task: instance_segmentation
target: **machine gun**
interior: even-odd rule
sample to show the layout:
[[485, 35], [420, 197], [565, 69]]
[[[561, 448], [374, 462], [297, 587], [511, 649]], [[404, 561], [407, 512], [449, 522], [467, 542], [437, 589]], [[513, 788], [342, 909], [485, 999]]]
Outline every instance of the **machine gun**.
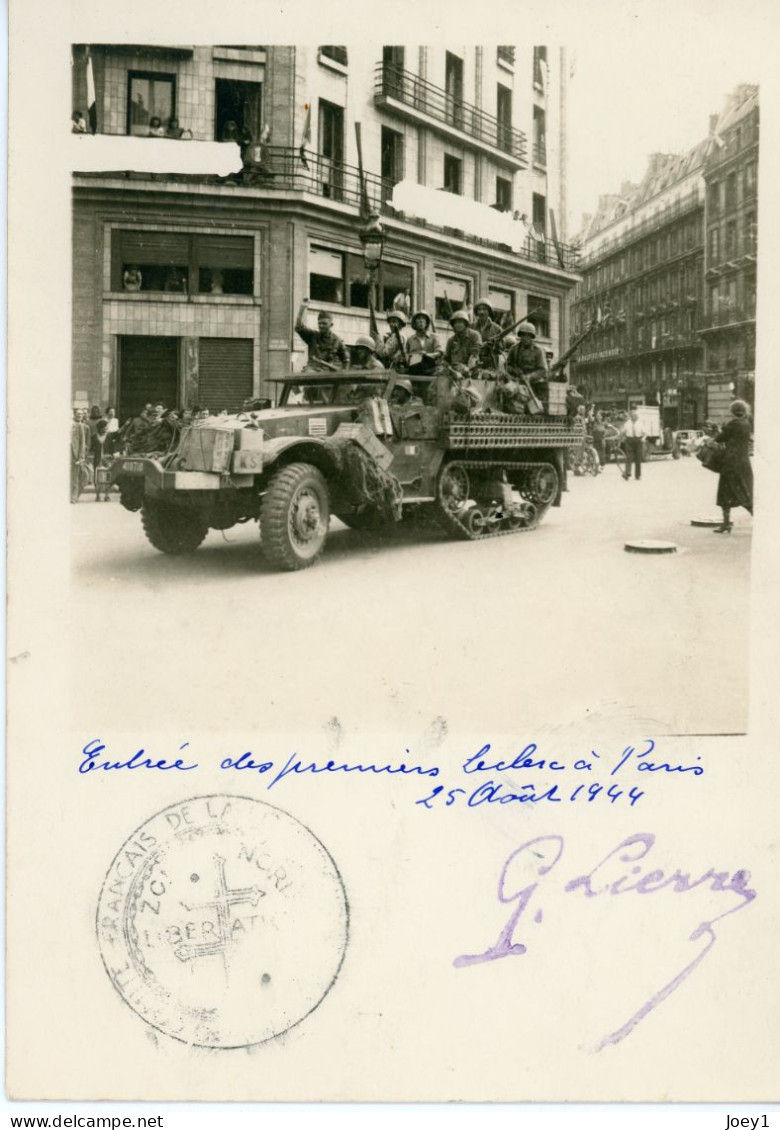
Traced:
[[562, 374], [567, 363], [582, 343], [596, 328], [596, 324], [591, 324], [583, 333], [578, 336], [569, 348], [550, 368], [550, 379], [557, 379], [556, 375]]
[[[495, 337], [484, 343], [483, 347], [493, 361], [493, 367], [498, 371], [497, 359], [501, 341], [514, 331], [522, 322], [530, 320], [534, 315], [543, 311], [540, 306], [529, 311], [515, 323], [508, 327]], [[528, 410], [530, 414], [538, 414], [544, 411], [543, 405], [533, 391], [527, 378], [524, 374], [519, 374], [517, 379], [523, 386], [528, 394]]]

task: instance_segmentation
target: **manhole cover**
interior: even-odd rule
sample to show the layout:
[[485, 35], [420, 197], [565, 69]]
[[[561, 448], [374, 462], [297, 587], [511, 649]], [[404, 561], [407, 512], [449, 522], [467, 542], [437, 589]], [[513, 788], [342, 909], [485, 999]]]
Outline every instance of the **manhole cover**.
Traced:
[[648, 540], [642, 540], [626, 542], [624, 546], [625, 551], [639, 553], [668, 554], [677, 552], [677, 543], [659, 540], [646, 539]]
[[690, 520], [690, 525], [694, 527], [701, 527], [710, 528], [718, 526], [722, 523], [722, 519], [718, 517], [710, 517], [708, 518], [695, 518]]

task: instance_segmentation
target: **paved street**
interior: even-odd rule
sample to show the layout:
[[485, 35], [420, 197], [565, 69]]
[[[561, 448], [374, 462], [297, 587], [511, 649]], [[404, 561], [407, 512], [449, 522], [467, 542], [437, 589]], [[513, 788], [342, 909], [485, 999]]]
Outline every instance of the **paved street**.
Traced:
[[[83, 717], [96, 696], [111, 702], [116, 729], [189, 725], [198, 729], [252, 728], [266, 733], [319, 730], [335, 716], [347, 730], [407, 732], [411, 743], [438, 717], [455, 730], [487, 737], [502, 731], [531, 736], [553, 728], [641, 720], [630, 734], [737, 733], [746, 727], [749, 569], [752, 519], [738, 510], [730, 537], [689, 526], [691, 517], [714, 516], [717, 479], [692, 459], [646, 464], [642, 482], [624, 482], [613, 464], [598, 478], [570, 479], [570, 491], [534, 533], [475, 543], [450, 541], [436, 530], [403, 529], [384, 543], [349, 530], [335, 519], [321, 565], [297, 574], [272, 573], [264, 561], [255, 524], [210, 533], [203, 547], [190, 558], [165, 557], [146, 543], [138, 516], [87, 495], [72, 510], [74, 671], [94, 670], [94, 656], [106, 656], [99, 679], [81, 677], [73, 695], [75, 717]], [[645, 556], [623, 552], [625, 539], [665, 538], [679, 544], [676, 556]]]

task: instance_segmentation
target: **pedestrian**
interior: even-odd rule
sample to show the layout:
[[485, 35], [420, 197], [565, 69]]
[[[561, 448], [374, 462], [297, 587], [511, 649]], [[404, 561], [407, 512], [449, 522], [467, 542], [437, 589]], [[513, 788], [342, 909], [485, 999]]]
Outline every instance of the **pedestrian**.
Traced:
[[591, 424], [591, 428], [592, 442], [597, 454], [599, 462], [599, 469], [602, 470], [606, 462], [605, 440], [606, 434], [606, 428], [601, 410], [596, 410]]
[[71, 483], [70, 502], [76, 504], [88, 478], [86, 463], [88, 435], [89, 430], [84, 419], [84, 414], [82, 410], [74, 407], [71, 426]]
[[731, 419], [720, 429], [715, 438], [716, 442], [724, 445], [723, 461], [719, 477], [716, 501], [722, 511], [723, 517], [721, 525], [713, 529], [713, 533], [730, 533], [732, 529], [731, 508], [743, 507], [753, 516], [753, 474], [749, 456], [751, 430], [749, 420], [749, 407], [745, 401], [735, 400], [730, 406]]
[[308, 346], [309, 353], [308, 366], [317, 361], [323, 362], [329, 370], [348, 370], [350, 366], [349, 354], [342, 340], [332, 330], [333, 318], [327, 311], [320, 311], [317, 316], [318, 330], [314, 332], [304, 324], [309, 301], [307, 297], [301, 302], [295, 324], [295, 331]]
[[94, 472], [95, 492], [95, 502], [109, 501], [110, 481], [108, 472], [111, 438], [108, 431], [108, 421], [102, 418], [98, 423], [90, 445], [91, 454]]
[[628, 419], [623, 426], [623, 446], [625, 454], [625, 465], [623, 473], [624, 480], [628, 481], [631, 476], [631, 467], [634, 466], [634, 477], [636, 481], [641, 480], [641, 474], [643, 451], [643, 445], [646, 434], [645, 430], [639, 420], [639, 416], [636, 407], [631, 407]]

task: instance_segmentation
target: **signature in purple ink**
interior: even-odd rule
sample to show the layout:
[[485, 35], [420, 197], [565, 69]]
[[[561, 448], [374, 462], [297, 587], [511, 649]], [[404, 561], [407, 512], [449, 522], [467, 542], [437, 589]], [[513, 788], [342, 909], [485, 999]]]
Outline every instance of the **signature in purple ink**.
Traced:
[[[710, 868], [696, 879], [678, 869], [668, 874], [659, 869], [647, 870], [637, 864], [649, 854], [655, 843], [655, 834], [638, 833], [626, 838], [589, 872], [569, 879], [562, 888], [565, 893], [582, 892], [586, 900], [606, 895], [612, 897], [626, 894], [651, 895], [663, 890], [681, 895], [699, 887], [736, 896], [737, 902], [712, 919], [700, 923], [689, 936], [689, 942], [706, 941], [691, 961], [637, 1009], [624, 1024], [601, 1039], [596, 1050], [621, 1041], [646, 1017], [675, 991], [700, 965], [717, 941], [715, 924], [749, 905], [758, 893], [749, 887], [750, 874], [747, 870], [717, 871]], [[458, 969], [511, 956], [520, 956], [527, 952], [527, 945], [515, 939], [515, 930], [544, 878], [557, 867], [564, 853], [564, 839], [558, 835], [545, 835], [529, 840], [511, 853], [504, 863], [500, 873], [497, 892], [500, 903], [514, 906], [508, 919], [495, 942], [481, 953], [460, 955], [452, 962]], [[539, 878], [516, 891], [508, 881], [509, 868], [525, 853], [534, 858], [524, 861]], [[607, 878], [604, 869], [608, 862], [616, 859], [621, 864], [631, 864], [630, 871], [614, 880]], [[534, 922], [541, 923], [543, 914], [541, 907], [535, 911]]]

